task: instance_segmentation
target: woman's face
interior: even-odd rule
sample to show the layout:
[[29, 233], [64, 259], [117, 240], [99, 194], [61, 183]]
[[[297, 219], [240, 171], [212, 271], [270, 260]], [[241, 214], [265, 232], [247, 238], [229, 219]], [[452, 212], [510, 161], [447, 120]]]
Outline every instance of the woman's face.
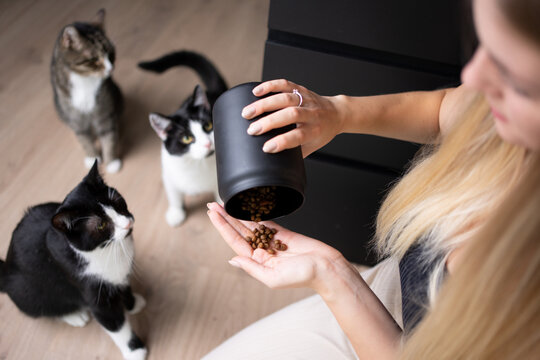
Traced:
[[505, 141], [525, 147], [532, 150], [540, 150], [540, 45], [519, 33], [505, 17], [495, 0], [474, 0], [474, 17], [476, 29], [480, 44], [475, 54], [462, 72], [462, 80], [465, 85], [484, 93], [494, 116], [498, 133]]

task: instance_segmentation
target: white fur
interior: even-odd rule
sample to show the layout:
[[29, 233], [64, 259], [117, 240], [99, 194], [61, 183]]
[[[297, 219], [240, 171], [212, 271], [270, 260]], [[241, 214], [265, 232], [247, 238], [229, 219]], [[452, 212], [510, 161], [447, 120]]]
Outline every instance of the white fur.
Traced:
[[106, 171], [109, 173], [116, 173], [121, 169], [122, 165], [122, 161], [119, 159], [115, 159], [111, 161], [106, 165]]
[[82, 327], [86, 325], [89, 321], [90, 320], [90, 316], [87, 310], [80, 310], [82, 311], [75, 312], [61, 317], [61, 320], [72, 326], [77, 327]]
[[72, 106], [83, 113], [88, 113], [92, 111], [96, 104], [96, 95], [103, 81], [102, 77], [92, 75], [88, 76], [83, 76], [71, 71], [70, 75], [71, 91], [71, 96]]
[[139, 313], [146, 305], [146, 301], [145, 300], [140, 294], [134, 293], [133, 295], [135, 300], [134, 305], [132, 310], [131, 310], [127, 312], [131, 315]]
[[83, 251], [73, 248], [73, 249], [87, 264], [83, 272], [84, 276], [94, 276], [115, 285], [127, 285], [129, 282], [129, 277], [132, 267], [132, 262], [134, 255], [134, 246], [132, 236], [126, 236], [133, 224], [133, 219], [127, 217], [119, 214], [111, 207], [103, 206], [106, 214], [110, 217], [114, 224], [114, 231], [113, 240], [110, 244], [103, 248], [97, 248], [91, 251]]
[[200, 122], [190, 121], [190, 129], [196, 140], [189, 146], [189, 152], [180, 156], [170, 155], [164, 146], [162, 146], [161, 156], [162, 160], [162, 178], [169, 203], [169, 207], [166, 214], [166, 220], [170, 226], [178, 226], [184, 221], [186, 215], [183, 206], [183, 197], [186, 195], [193, 195], [211, 192], [219, 199], [217, 185], [217, 176], [215, 159], [215, 155], [207, 156], [214, 148], [214, 144], [213, 133], [208, 134], [204, 132]]
[[112, 72], [113, 68], [113, 66], [109, 59], [106, 57], [104, 60], [104, 67], [105, 65], [104, 74], [104, 78], [105, 78], [109, 77]]
[[101, 158], [99, 157], [85, 157], [84, 161], [86, 168], [90, 169], [93, 165], [96, 160], [99, 162], [97, 163], [101, 163]]
[[92, 111], [96, 104], [96, 97], [103, 80], [110, 76], [113, 70], [113, 66], [109, 59], [105, 57], [104, 64], [105, 69], [101, 75], [96, 74], [92, 74], [84, 76], [74, 72], [70, 72], [71, 96], [72, 106], [83, 113], [88, 113]]
[[142, 348], [134, 350], [131, 350], [128, 345], [128, 344], [131, 339], [132, 335], [132, 331], [131, 326], [129, 322], [126, 317], [126, 319], [121, 329], [116, 332], [106, 331], [121, 351], [124, 359], [129, 360], [142, 360], [146, 359], [147, 352], [146, 348]]

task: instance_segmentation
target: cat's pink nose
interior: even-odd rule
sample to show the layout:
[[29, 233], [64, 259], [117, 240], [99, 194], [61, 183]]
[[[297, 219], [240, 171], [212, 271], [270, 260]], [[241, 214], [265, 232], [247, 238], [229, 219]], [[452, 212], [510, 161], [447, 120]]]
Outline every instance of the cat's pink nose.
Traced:
[[207, 142], [205, 145], [206, 148], [209, 149], [211, 148], [211, 142]]
[[124, 227], [124, 229], [129, 229], [133, 226], [133, 222], [132, 220], [128, 220], [128, 221]]

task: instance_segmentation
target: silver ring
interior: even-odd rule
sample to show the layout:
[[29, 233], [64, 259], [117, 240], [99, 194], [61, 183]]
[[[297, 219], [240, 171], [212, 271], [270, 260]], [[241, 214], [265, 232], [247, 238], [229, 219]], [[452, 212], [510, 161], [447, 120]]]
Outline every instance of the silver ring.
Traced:
[[303, 98], [302, 96], [297, 89], [293, 89], [293, 92], [292, 93], [299, 96], [299, 105], [298, 103], [297, 107], [301, 107], [301, 106], [303, 102]]

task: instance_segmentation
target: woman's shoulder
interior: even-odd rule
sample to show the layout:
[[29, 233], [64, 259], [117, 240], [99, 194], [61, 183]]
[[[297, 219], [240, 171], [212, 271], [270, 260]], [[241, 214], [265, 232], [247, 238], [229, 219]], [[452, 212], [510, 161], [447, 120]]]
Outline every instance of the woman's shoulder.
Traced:
[[476, 101], [478, 101], [481, 96], [478, 92], [462, 85], [458, 87], [447, 90], [447, 91], [442, 101], [439, 114], [439, 124], [441, 137], [445, 136], [456, 122], [462, 120], [466, 113]]

